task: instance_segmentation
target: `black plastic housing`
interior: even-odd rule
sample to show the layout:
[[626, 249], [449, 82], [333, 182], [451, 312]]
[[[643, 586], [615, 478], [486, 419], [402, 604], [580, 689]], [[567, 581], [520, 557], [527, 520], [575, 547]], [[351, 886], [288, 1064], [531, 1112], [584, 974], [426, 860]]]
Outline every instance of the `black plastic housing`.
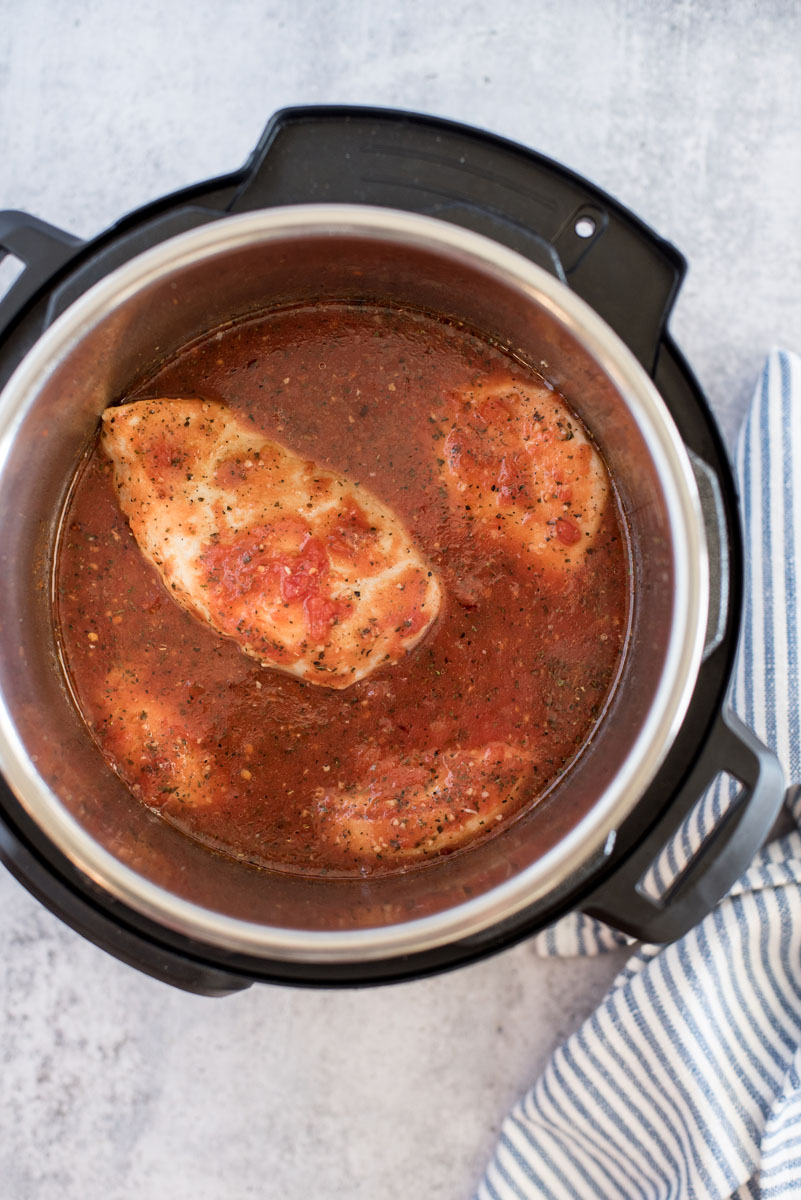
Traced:
[[[558, 893], [477, 936], [426, 953], [382, 961], [338, 966], [253, 959], [195, 943], [120, 905], [79, 872], [48, 842], [0, 780], [0, 857], [26, 887], [72, 927], [125, 962], [180, 988], [212, 996], [237, 991], [256, 980], [311, 985], [375, 984], [431, 973], [487, 955], [532, 934], [572, 908], [582, 908], [645, 940], [671, 940], [699, 921], [742, 870], [770, 829], [783, 795], [777, 760], [727, 711], [726, 699], [737, 643], [742, 605], [742, 541], [734, 482], [722, 439], [694, 377], [667, 332], [667, 321], [686, 268], [682, 256], [609, 196], [553, 161], [489, 134], [425, 116], [375, 109], [297, 108], [275, 114], [243, 170], [166, 197], [129, 215], [87, 244], [22, 213], [0, 213], [0, 253], [13, 252], [27, 268], [0, 304], [0, 386], [54, 318], [96, 281], [137, 254], [182, 231], [239, 212], [279, 205], [315, 202], [367, 203], [422, 213], [471, 228], [510, 247], [547, 269], [586, 300], [628, 345], [656, 383], [688, 448], [708, 465], [717, 480], [724, 515], [729, 571], [722, 637], [702, 665], [687, 717], [655, 782], [618, 833], [613, 852], [588, 877], [568, 882]], [[745, 784], [739, 801], [670, 893], [657, 905], [638, 889], [644, 871], [717, 772], [731, 769]]]

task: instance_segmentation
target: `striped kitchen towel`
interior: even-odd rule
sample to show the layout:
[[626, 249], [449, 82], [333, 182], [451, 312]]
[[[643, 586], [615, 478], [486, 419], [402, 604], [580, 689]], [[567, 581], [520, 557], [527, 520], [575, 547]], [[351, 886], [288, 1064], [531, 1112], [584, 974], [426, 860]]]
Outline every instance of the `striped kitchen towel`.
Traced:
[[[796, 825], [791, 833], [763, 849], [724, 900], [696, 929], [669, 947], [642, 946], [629, 961], [596, 1012], [553, 1055], [540, 1079], [504, 1121], [496, 1151], [478, 1191], [479, 1200], [521, 1200], [525, 1198], [632, 1200], [801, 1199], [801, 786], [788, 791], [788, 810]], [[799, 689], [799, 578], [801, 570], [801, 358], [776, 350], [769, 357], [738, 443], [736, 460], [746, 537], [746, 598], [743, 631], [732, 696], [734, 709], [779, 756], [788, 779], [801, 780], [801, 693]], [[622, 939], [596, 923], [581, 919], [559, 924], [540, 936], [539, 947], [544, 953], [593, 953]], [[709, 792], [696, 823], [699, 832], [714, 819], [721, 802], [720, 788]]]

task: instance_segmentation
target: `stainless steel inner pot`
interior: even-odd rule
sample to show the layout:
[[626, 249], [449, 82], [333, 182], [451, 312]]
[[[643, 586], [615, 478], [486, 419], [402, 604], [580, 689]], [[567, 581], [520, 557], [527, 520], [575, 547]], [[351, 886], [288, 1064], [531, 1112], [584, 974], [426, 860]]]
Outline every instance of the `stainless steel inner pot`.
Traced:
[[[106, 277], [74, 303], [33, 347], [0, 396], [0, 509], [3, 519], [0, 631], [0, 769], [29, 815], [64, 854], [106, 893], [166, 927], [214, 946], [279, 960], [336, 963], [367, 961], [436, 948], [494, 926], [593, 869], [618, 827], [647, 791], [678, 731], [699, 672], [708, 612], [708, 563], [698, 493], [687, 453], [657, 390], [626, 347], [585, 303], [542, 269], [489, 239], [434, 219], [386, 209], [312, 204], [227, 218], [165, 242]], [[52, 612], [51, 569], [59, 517], [77, 463], [96, 431], [99, 413], [151, 367], [206, 330], [260, 310], [316, 300], [352, 298], [423, 307], [475, 327], [530, 363], [561, 391], [594, 433], [616, 482], [630, 529], [635, 594], [628, 651], [619, 685], [588, 747], [543, 801], [483, 843], [440, 862], [389, 878], [328, 881], [257, 870], [206, 850], [145, 809], [104, 763], [70, 698], [57, 653]]]

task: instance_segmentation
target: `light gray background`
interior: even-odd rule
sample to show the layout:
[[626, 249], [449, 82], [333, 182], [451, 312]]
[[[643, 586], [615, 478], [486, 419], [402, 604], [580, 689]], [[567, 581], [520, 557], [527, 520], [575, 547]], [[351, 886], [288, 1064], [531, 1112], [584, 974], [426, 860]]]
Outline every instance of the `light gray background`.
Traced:
[[[676, 3], [509, 0], [409, 0], [399, 3], [296, 0], [291, 4], [203, 0], [131, 3], [0, 0], [0, 207], [19, 207], [89, 237], [132, 208], [175, 188], [238, 167], [274, 109], [294, 103], [345, 102], [407, 107], [473, 123], [529, 144], [599, 183], [680, 247], [692, 265], [672, 325], [730, 439], [734, 435], [766, 351], [775, 342], [801, 349], [801, 15], [791, 2]], [[544, 962], [525, 945], [479, 965], [437, 979], [359, 993], [310, 993], [263, 987], [221, 1002], [181, 995], [116, 963], [61, 925], [4, 873], [0, 872], [0, 1197], [4, 1200], [237, 1200], [241, 1197], [458, 1200], [470, 1196], [505, 1110], [534, 1077], [552, 1048], [596, 1003], [621, 961]]]

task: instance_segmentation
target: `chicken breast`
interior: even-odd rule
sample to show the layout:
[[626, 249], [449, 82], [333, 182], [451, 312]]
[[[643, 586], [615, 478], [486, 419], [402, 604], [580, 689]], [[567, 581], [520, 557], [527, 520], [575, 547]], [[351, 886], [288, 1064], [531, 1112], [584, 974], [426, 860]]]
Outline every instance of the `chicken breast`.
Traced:
[[603, 463], [580, 423], [559, 396], [544, 384], [537, 386], [504, 375], [451, 394], [446, 403], [446, 415], [440, 428], [444, 440], [439, 463], [453, 502], [470, 522], [478, 522], [488, 536], [501, 541], [508, 552], [562, 573], [578, 568], [597, 531], [609, 492], [609, 482]]
[[421, 753], [402, 758], [388, 758], [372, 766], [367, 783], [346, 790], [328, 789], [317, 801], [316, 818], [322, 836], [357, 861], [372, 863], [378, 859], [415, 861], [459, 847], [480, 832], [494, 827], [505, 815], [514, 810], [533, 774], [530, 758], [525, 751], [502, 742], [494, 742], [477, 749]]
[[102, 695], [103, 717], [94, 725], [102, 747], [123, 779], [148, 806], [172, 811], [209, 805], [218, 797], [215, 759], [203, 748], [204, 739], [198, 738], [187, 713], [182, 713], [177, 700], [154, 696], [140, 680], [136, 671], [131, 668], [114, 668], [106, 675]]
[[142, 552], [155, 565], [174, 598], [265, 666], [282, 670], [314, 684], [341, 690], [383, 665], [400, 659], [420, 641], [437, 616], [441, 602], [440, 582], [412, 543], [399, 518], [366, 489], [297, 455], [240, 421], [224, 404], [196, 399], [155, 399], [109, 408], [103, 414], [102, 446], [113, 463], [118, 500]]

